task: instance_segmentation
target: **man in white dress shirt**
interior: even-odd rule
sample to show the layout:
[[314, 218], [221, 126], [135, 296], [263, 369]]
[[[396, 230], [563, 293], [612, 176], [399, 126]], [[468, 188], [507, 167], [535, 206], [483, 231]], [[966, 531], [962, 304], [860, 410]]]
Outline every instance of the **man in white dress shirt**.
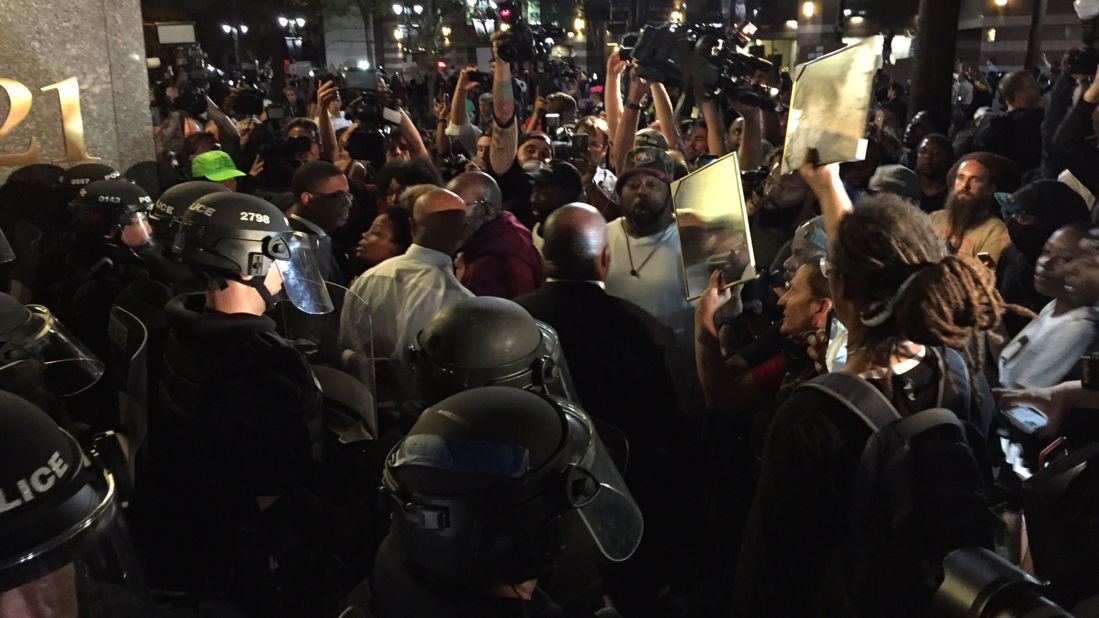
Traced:
[[[407, 352], [417, 334], [439, 310], [459, 300], [474, 296], [455, 277], [452, 258], [465, 234], [465, 204], [459, 196], [442, 188], [424, 193], [414, 204], [411, 228], [413, 242], [404, 254], [384, 261], [368, 271], [353, 282], [351, 290], [363, 299], [369, 309], [372, 322], [374, 358], [391, 360], [396, 379], [403, 384], [407, 376]], [[356, 314], [357, 306], [349, 305], [341, 317], [341, 331], [345, 337], [349, 329], [364, 328], [364, 316]], [[384, 373], [379, 366], [379, 379], [383, 379]]]

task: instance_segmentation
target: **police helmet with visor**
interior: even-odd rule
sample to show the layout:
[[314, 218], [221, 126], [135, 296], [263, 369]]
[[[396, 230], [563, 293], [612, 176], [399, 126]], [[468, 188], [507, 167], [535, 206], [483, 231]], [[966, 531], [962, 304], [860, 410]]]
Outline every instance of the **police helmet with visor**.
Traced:
[[314, 237], [293, 231], [282, 211], [267, 201], [251, 195], [229, 192], [208, 194], [195, 201], [183, 215], [172, 249], [179, 258], [195, 267], [199, 272], [220, 285], [226, 280], [238, 281], [256, 289], [269, 307], [279, 301], [270, 290], [281, 288], [282, 294], [303, 312], [315, 314], [329, 313], [334, 307], [320, 272], [316, 255], [317, 241]]
[[603, 555], [611, 561], [625, 561], [637, 549], [643, 530], [643, 516], [602, 444], [589, 416], [567, 400], [507, 387], [482, 387], [456, 394], [425, 410], [409, 433], [387, 456], [381, 488], [392, 510], [390, 534], [405, 562], [445, 583], [467, 587], [514, 584], [539, 577], [553, 563], [562, 545], [561, 528], [563, 517], [578, 515]]

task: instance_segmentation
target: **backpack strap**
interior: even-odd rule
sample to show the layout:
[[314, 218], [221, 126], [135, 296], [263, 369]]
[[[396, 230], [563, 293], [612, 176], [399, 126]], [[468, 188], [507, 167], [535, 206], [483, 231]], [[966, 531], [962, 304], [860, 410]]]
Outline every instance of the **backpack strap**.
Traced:
[[942, 382], [940, 387], [939, 406], [953, 411], [958, 418], [967, 419], [973, 416], [971, 409], [971, 388], [969, 370], [964, 358], [958, 351], [952, 348], [927, 348], [933, 350], [940, 359]]
[[864, 379], [855, 375], [840, 372], [821, 375], [802, 385], [798, 388], [814, 389], [822, 392], [842, 403], [867, 424], [874, 433], [893, 422], [901, 418], [900, 414], [888, 399], [876, 388]]

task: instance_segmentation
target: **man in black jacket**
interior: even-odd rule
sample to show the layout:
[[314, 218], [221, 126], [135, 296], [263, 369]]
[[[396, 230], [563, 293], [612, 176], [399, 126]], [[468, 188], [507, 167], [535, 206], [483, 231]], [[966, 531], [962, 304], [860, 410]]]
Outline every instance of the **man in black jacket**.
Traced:
[[343, 227], [348, 222], [352, 200], [348, 179], [338, 167], [326, 161], [319, 160], [303, 164], [294, 174], [291, 185], [294, 198], [294, 203], [287, 213], [289, 222], [294, 231], [303, 232], [316, 240], [320, 271], [324, 280], [343, 285], [348, 284], [344, 269], [348, 260], [346, 253], [341, 247], [335, 245], [330, 234]]
[[677, 535], [676, 512], [685, 497], [675, 497], [683, 488], [675, 483], [677, 466], [682, 465], [677, 442], [688, 427], [677, 415], [676, 388], [667, 365], [674, 357], [674, 340], [671, 331], [633, 303], [608, 295], [602, 287], [609, 262], [606, 221], [592, 206], [575, 203], [560, 207], [546, 221], [544, 234], [547, 281], [540, 289], [514, 299], [537, 319], [547, 323], [557, 330], [581, 404], [592, 416], [620, 428], [630, 443], [630, 457], [625, 479], [646, 516], [646, 535], [638, 552], [624, 567], [608, 573], [606, 579], [611, 596], [624, 615], [642, 615], [656, 603], [655, 593], [670, 582], [667, 565], [674, 563], [676, 546], [682, 546], [682, 534]]
[[1015, 162], [1024, 174], [1040, 166], [1042, 154], [1042, 136], [1041, 127], [1045, 111], [1041, 107], [1042, 95], [1040, 87], [1033, 75], [1025, 71], [1019, 71], [1006, 75], [1000, 83], [1000, 93], [1007, 105], [1008, 112], [987, 119], [979, 128], [974, 140], [974, 151], [986, 151], [1003, 156]]

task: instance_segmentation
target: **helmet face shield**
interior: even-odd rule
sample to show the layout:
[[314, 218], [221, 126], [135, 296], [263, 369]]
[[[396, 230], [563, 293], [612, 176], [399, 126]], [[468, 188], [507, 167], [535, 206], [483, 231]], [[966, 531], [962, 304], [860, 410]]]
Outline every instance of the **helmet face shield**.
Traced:
[[632, 555], [640, 543], [644, 527], [642, 514], [587, 414], [572, 403], [558, 398], [557, 403], [564, 411], [569, 424], [570, 451], [578, 456], [569, 472], [568, 489], [570, 503], [577, 511], [604, 556], [611, 561], [624, 561]]
[[276, 267], [282, 279], [282, 293], [299, 309], [306, 313], [315, 314], [323, 314], [331, 312], [334, 306], [326, 285], [321, 274], [317, 257], [318, 240], [299, 231], [270, 238], [264, 247], [264, 252], [273, 259]]
[[24, 370], [27, 362], [41, 364], [44, 368], [44, 386], [47, 392], [57, 396], [66, 397], [82, 392], [97, 382], [103, 375], [104, 363], [67, 331], [63, 325], [46, 307], [38, 305], [28, 305], [29, 317], [25, 323], [10, 334], [5, 342], [4, 362], [0, 367], [0, 385], [8, 377]]
[[[5, 550], [0, 555], [0, 617], [27, 616], [101, 617], [127, 615], [145, 615], [151, 604], [139, 564], [120, 510], [120, 502], [113, 476], [85, 458], [72, 481], [76, 490], [46, 512], [31, 511], [9, 522], [2, 534]], [[45, 478], [57, 483], [56, 477], [35, 474], [41, 484]], [[80, 450], [73, 439], [73, 449]]]
[[120, 239], [123, 245], [130, 248], [155, 247], [155, 242], [152, 229], [145, 212], [142, 211], [131, 214], [128, 221], [122, 228], [120, 232]]

